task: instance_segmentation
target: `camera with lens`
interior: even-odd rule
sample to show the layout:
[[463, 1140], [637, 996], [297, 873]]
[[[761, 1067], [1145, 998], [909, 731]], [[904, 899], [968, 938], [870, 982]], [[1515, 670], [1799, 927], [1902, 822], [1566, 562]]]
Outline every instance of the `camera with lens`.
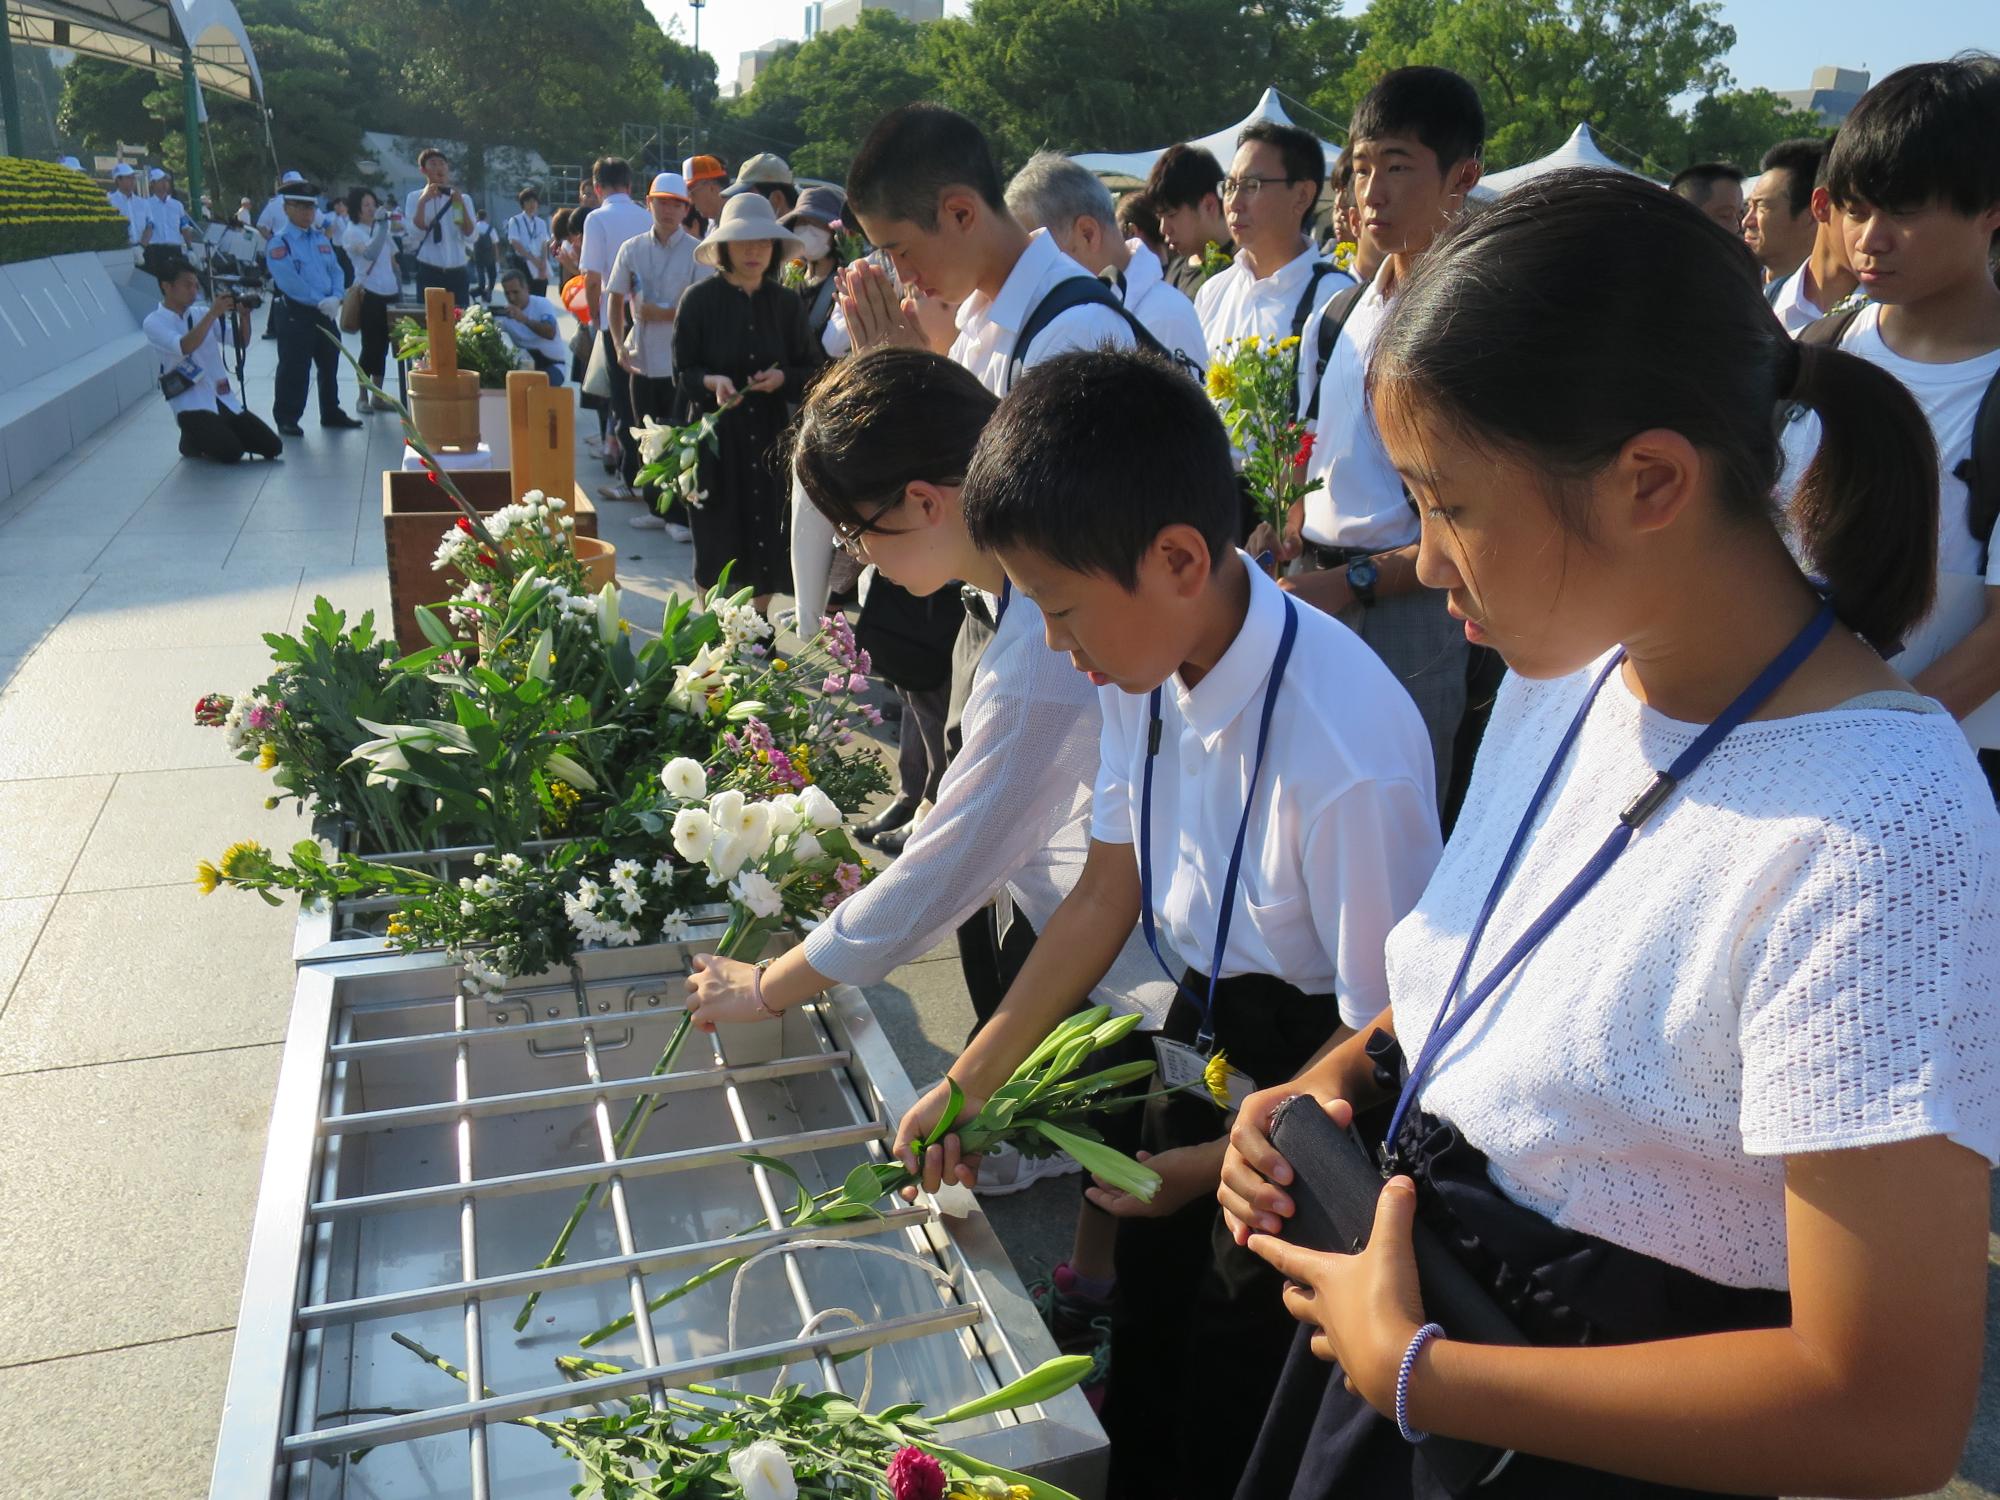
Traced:
[[254, 259], [246, 261], [229, 252], [217, 249], [211, 253], [208, 267], [212, 284], [212, 295], [225, 291], [233, 295], [240, 309], [255, 310], [264, 303], [263, 291], [269, 282], [268, 270]]

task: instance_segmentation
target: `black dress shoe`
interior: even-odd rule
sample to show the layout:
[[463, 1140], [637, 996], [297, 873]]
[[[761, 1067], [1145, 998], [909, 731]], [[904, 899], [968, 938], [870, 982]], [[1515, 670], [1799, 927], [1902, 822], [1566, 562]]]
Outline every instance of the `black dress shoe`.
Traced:
[[282, 435], [294, 437], [300, 437], [304, 436], [303, 428], [296, 422], [279, 421], [276, 425], [276, 430]]
[[342, 429], [357, 429], [365, 426], [362, 422], [344, 411], [336, 410], [333, 414], [322, 418], [320, 424], [323, 428]]
[[918, 803], [898, 800], [873, 819], [858, 828], [857, 833], [862, 840], [880, 845], [881, 838], [895, 830], [905, 828], [914, 818]]
[[874, 847], [882, 853], [892, 856], [900, 855], [917, 830], [911, 827], [906, 827], [879, 835], [872, 842]]

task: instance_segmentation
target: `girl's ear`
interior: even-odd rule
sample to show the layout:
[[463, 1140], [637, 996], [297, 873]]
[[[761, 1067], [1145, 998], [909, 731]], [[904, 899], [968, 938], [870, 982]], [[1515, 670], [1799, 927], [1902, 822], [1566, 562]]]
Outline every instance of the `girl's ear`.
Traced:
[[931, 527], [941, 524], [946, 518], [952, 505], [951, 499], [942, 488], [928, 481], [912, 481], [905, 486], [903, 512], [909, 519], [903, 523], [912, 527]]

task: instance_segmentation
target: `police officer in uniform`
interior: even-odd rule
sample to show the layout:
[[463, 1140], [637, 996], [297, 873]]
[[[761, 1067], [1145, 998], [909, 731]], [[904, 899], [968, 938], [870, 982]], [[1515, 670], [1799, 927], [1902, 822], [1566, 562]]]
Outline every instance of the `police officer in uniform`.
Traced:
[[282, 196], [287, 224], [270, 240], [267, 259], [276, 294], [286, 302], [278, 331], [279, 346], [273, 411], [279, 433], [299, 437], [310, 375], [317, 370], [321, 426], [331, 428], [358, 428], [364, 425], [339, 407], [337, 393], [339, 331], [337, 320], [346, 283], [328, 237], [319, 227], [318, 187], [310, 182], [288, 183]]

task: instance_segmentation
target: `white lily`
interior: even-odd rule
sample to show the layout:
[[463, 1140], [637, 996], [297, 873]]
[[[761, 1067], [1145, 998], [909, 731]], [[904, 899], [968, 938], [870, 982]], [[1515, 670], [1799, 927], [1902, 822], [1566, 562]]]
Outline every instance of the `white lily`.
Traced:
[[742, 1490], [744, 1500], [797, 1500], [798, 1490], [796, 1477], [779, 1444], [769, 1439], [761, 1439], [729, 1454], [728, 1463], [730, 1471]]
[[677, 757], [667, 763], [662, 772], [661, 779], [662, 790], [669, 795], [684, 801], [701, 801], [707, 797], [707, 781], [705, 769], [700, 763], [688, 757]]
[[579, 791], [594, 792], [598, 790], [598, 785], [590, 774], [584, 768], [568, 755], [558, 752], [550, 755], [544, 764], [549, 772]]

